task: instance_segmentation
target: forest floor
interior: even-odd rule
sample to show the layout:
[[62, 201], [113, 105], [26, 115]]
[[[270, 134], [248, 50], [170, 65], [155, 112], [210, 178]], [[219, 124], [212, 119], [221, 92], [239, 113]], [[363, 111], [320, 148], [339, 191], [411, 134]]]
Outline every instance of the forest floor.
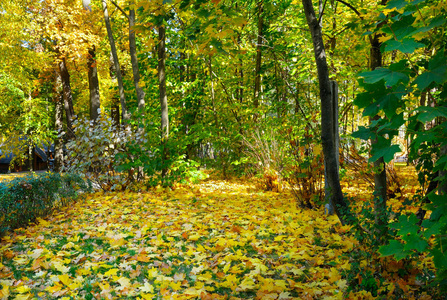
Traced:
[[[336, 216], [325, 216], [322, 210], [304, 210], [297, 208], [294, 197], [287, 193], [263, 192], [247, 181], [234, 180], [226, 181], [210, 179], [199, 184], [172, 190], [160, 189], [139, 193], [94, 193], [25, 229], [19, 229], [4, 238], [0, 244], [0, 299], [114, 299], [118, 298], [141, 299], [340, 299], [357, 297], [361, 299], [373, 298], [368, 292], [346, 293], [348, 282], [346, 275], [352, 264], [351, 253], [360, 246], [347, 227], [341, 225]], [[391, 280], [381, 285], [391, 293], [399, 289], [410, 297], [417, 287], [415, 280], [399, 281], [390, 276]], [[370, 194], [365, 184], [352, 182], [348, 174], [344, 189], [360, 199]], [[414, 177], [402, 177], [410, 193]], [[400, 265], [394, 264], [390, 268], [398, 269]]]

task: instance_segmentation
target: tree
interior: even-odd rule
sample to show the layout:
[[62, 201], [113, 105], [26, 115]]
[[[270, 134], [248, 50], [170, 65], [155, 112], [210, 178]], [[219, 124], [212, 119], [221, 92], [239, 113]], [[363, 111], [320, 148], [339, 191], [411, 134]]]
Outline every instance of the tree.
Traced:
[[[159, 92], [159, 98], [161, 110], [161, 128], [162, 158], [163, 163], [166, 164], [168, 156], [167, 142], [169, 138], [169, 118], [167, 97], [166, 90], [166, 45], [165, 47], [166, 40], [166, 36], [165, 25], [161, 24], [158, 28], [158, 70]], [[166, 166], [162, 170], [162, 177], [166, 176], [168, 170]]]
[[121, 105], [122, 120], [125, 124], [129, 119], [130, 115], [127, 109], [126, 103], [126, 99], [124, 91], [123, 80], [120, 64], [118, 58], [117, 52], [109, 17], [107, 6], [107, 0], [102, 0], [102, 4], [105, 22], [112, 55], [118, 84], [120, 101]]
[[327, 179], [331, 196], [331, 201], [334, 205], [334, 209], [343, 225], [347, 222], [345, 218], [347, 211], [347, 205], [344, 199], [340, 184], [339, 175], [337, 167], [338, 163], [338, 151], [335, 147], [336, 137], [333, 128], [335, 124], [332, 100], [331, 86], [325, 52], [320, 23], [316, 17], [314, 8], [311, 0], [302, 0], [302, 2], [308, 25], [311, 32], [314, 49], [315, 59], [318, 71], [318, 78], [320, 90], [321, 112], [321, 137], [323, 148], [326, 170]]

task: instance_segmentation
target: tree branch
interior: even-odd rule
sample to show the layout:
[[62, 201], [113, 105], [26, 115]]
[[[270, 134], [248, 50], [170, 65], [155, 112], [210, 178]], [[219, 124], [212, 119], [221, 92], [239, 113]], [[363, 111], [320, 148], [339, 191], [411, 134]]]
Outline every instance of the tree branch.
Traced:
[[345, 5], [355, 12], [360, 18], [361, 19], [363, 19], [363, 17], [362, 17], [360, 12], [354, 7], [350, 4], [342, 0], [335, 0]]
[[125, 17], [129, 20], [129, 17], [126, 13], [115, 1], [111, 0], [109, 1], [119, 10], [123, 13]]

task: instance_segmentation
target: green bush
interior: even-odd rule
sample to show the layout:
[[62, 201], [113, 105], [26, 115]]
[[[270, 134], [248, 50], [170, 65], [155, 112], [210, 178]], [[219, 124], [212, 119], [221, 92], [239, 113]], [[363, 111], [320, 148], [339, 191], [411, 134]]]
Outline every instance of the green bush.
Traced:
[[47, 173], [43, 174], [31, 174], [24, 177], [16, 178], [9, 182], [5, 183], [0, 183], [0, 236], [3, 236], [7, 231], [24, 226], [34, 221], [39, 217], [43, 217], [50, 214], [56, 207], [64, 206], [73, 201], [79, 196], [80, 192], [87, 192], [91, 191], [91, 184], [86, 182], [78, 175], [70, 173], [62, 175], [55, 173]]

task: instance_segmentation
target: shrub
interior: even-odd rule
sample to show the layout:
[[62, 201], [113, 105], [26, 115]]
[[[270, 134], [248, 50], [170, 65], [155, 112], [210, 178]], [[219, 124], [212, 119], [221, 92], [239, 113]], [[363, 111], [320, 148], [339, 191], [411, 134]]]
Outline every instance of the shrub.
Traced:
[[324, 162], [322, 150], [322, 146], [317, 144], [316, 141], [311, 141], [308, 136], [298, 139], [289, 138], [290, 148], [289, 152], [290, 158], [290, 163], [285, 170], [285, 176], [300, 207], [307, 208], [317, 207], [323, 203], [324, 197], [324, 181], [323, 177], [324, 173]]
[[0, 236], [2, 236], [9, 230], [25, 226], [29, 223], [34, 221], [39, 217], [43, 217], [50, 214], [54, 208], [66, 205], [75, 200], [79, 196], [80, 192], [87, 192], [91, 191], [91, 187], [90, 183], [86, 182], [78, 175], [71, 173], [62, 175], [55, 173], [46, 173], [44, 174], [32, 174], [22, 177], [16, 178], [6, 183], [0, 183]]
[[295, 132], [290, 128], [286, 130], [282, 130], [267, 126], [265, 130], [256, 130], [250, 135], [243, 138], [243, 144], [246, 148], [245, 152], [251, 165], [259, 180], [258, 184], [263, 190], [281, 192], [286, 184], [289, 186], [297, 201], [297, 206], [305, 208], [311, 208], [319, 206], [323, 202], [324, 192], [324, 183], [323, 179], [324, 169], [323, 157], [321, 147], [308, 131], [302, 132]]
[[280, 141], [274, 130], [272, 128], [261, 131], [258, 129], [254, 130], [249, 136], [243, 138], [243, 144], [246, 148], [245, 153], [248, 157], [248, 162], [250, 162], [254, 172], [258, 179], [258, 184], [263, 190], [270, 191], [281, 191], [283, 187], [282, 177], [285, 164], [286, 153], [286, 149]]
[[[196, 183], [208, 177], [208, 175], [201, 171], [199, 163], [190, 159], [186, 159], [185, 155], [179, 153], [184, 153], [184, 145], [181, 141], [175, 140], [173, 133], [168, 141], [167, 139], [166, 144], [160, 144], [149, 138], [144, 141], [139, 143], [132, 140], [126, 143], [127, 152], [118, 153], [116, 157], [118, 162], [127, 161], [117, 166], [117, 170], [121, 172], [128, 172], [134, 169], [142, 169], [144, 176], [144, 182], [146, 186], [151, 187], [159, 185], [168, 186], [172, 187], [176, 183], [186, 184], [187, 182]], [[163, 168], [168, 171], [163, 178], [162, 174]], [[163, 153], [166, 149], [167, 156], [163, 160]], [[126, 156], [135, 158], [125, 160]]]
[[128, 164], [139, 158], [129, 150], [130, 142], [140, 145], [144, 145], [143, 137], [142, 133], [135, 132], [128, 126], [112, 125], [112, 119], [101, 114], [95, 122], [85, 119], [77, 120], [73, 125], [76, 138], [68, 142], [66, 146], [68, 155], [64, 166], [65, 171], [82, 173], [97, 186], [104, 190], [118, 190], [125, 189], [134, 179], [134, 169], [125, 172], [117, 172], [117, 166]]

